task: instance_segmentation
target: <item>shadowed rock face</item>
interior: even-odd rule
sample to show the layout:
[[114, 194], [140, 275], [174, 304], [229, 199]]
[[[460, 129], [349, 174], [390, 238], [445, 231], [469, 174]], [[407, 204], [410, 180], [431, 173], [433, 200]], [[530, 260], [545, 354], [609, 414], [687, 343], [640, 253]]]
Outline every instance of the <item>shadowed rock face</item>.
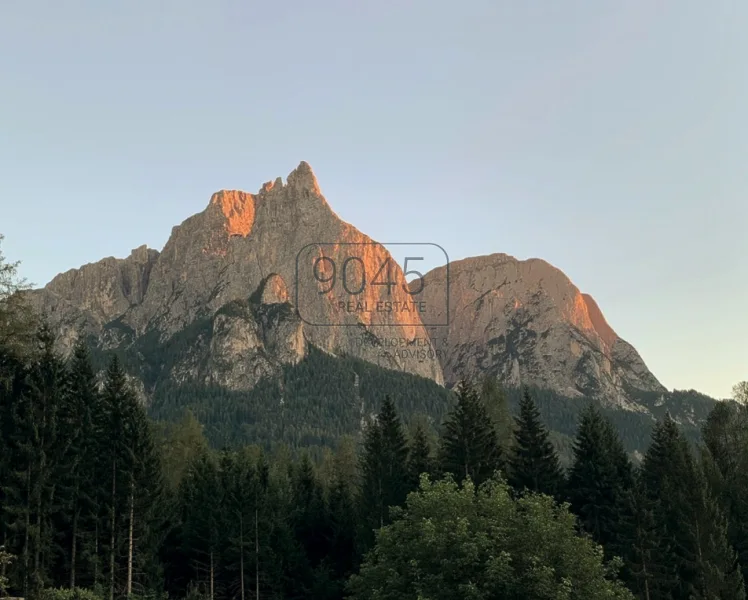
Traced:
[[[544, 261], [536, 259], [520, 261], [503, 253], [462, 260], [449, 265], [450, 293], [448, 328], [429, 328], [431, 336], [442, 340], [444, 377], [449, 386], [463, 377], [470, 378], [489, 373], [509, 385], [532, 384], [571, 396], [591, 395], [622, 407], [638, 408], [631, 400], [629, 389], [665, 392], [664, 388], [650, 372], [634, 348], [619, 337], [608, 324], [592, 298], [580, 292], [562, 272]], [[440, 307], [428, 297], [429, 291], [441, 289], [448, 274], [443, 266], [425, 275], [426, 307]], [[427, 312], [423, 322], [444, 322], [446, 315]]]
[[[161, 253], [141, 247], [125, 260], [109, 258], [60, 275], [44, 288], [32, 293], [33, 302], [61, 333], [60, 346], [66, 353], [80, 334], [93, 334], [104, 349], [130, 344], [155, 331], [161, 344], [203, 318], [214, 319], [210, 344], [201, 350], [197, 339], [194, 352], [175, 368], [173, 376], [182, 382], [194, 377], [238, 389], [250, 388], [262, 375], [271, 373], [272, 365], [300, 359], [308, 342], [332, 353], [344, 352], [382, 365], [428, 377], [442, 383], [442, 373], [437, 358], [412, 359], [382, 354], [375, 344], [360, 344], [361, 336], [411, 339], [427, 337], [418, 315], [341, 310], [341, 302], [352, 300], [340, 285], [324, 295], [312, 269], [317, 264], [320, 279], [331, 261], [314, 262], [324, 256], [333, 258], [338, 272], [347, 258], [354, 258], [356, 268], [365, 270], [370, 278], [389, 258], [396, 279], [403, 281], [401, 271], [384, 248], [341, 219], [328, 206], [310, 166], [303, 161], [286, 179], [265, 183], [256, 194], [237, 191], [221, 191], [214, 194], [205, 210], [176, 226]], [[379, 300], [411, 301], [406, 289], [394, 288], [388, 297], [384, 287], [368, 286], [354, 299], [371, 308]], [[254, 310], [229, 317], [216, 313], [233, 302], [247, 300], [257, 294]], [[269, 310], [274, 305], [286, 306], [286, 310]]]

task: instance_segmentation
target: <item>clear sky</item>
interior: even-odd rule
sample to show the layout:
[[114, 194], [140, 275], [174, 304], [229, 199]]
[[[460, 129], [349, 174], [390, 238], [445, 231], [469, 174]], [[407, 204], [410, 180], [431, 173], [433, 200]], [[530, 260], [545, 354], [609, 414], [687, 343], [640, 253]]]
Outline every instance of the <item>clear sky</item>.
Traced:
[[142, 243], [161, 249], [173, 226], [206, 206], [212, 192], [225, 187], [256, 191], [262, 182], [286, 175], [303, 159], [311, 164], [332, 207], [342, 217], [379, 241], [430, 241], [444, 245], [452, 259], [495, 252], [543, 258], [565, 271], [580, 289], [594, 296], [617, 333], [635, 345], [657, 377], [669, 388], [693, 388], [723, 398], [748, 372], [748, 5], [745, 0], [527, 0], [363, 0], [359, 1], [131, 0], [127, 2], [6, 0], [0, 1], [0, 231], [5, 234], [4, 254], [22, 261], [22, 275], [42, 286], [57, 273], [111, 255], [123, 257]]

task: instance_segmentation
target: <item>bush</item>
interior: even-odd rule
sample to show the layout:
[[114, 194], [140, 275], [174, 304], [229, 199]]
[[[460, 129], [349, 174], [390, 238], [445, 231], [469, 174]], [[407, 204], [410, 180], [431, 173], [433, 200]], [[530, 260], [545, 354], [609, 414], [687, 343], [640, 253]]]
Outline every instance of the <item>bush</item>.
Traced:
[[40, 600], [103, 600], [103, 598], [92, 590], [80, 588], [75, 588], [71, 589], [65, 588], [48, 588], [43, 590], [40, 596]]

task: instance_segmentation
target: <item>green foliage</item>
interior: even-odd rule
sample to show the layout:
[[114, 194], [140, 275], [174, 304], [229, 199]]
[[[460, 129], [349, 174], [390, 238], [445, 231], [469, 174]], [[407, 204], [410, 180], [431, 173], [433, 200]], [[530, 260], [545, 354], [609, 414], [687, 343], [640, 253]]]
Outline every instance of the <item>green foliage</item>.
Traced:
[[[30, 289], [28, 282], [18, 276], [19, 262], [8, 263], [0, 249], [0, 350], [19, 356], [27, 354], [34, 340], [34, 334], [38, 326], [37, 320], [23, 292]], [[5, 237], [0, 233], [0, 245]]]
[[513, 441], [514, 424], [507, 395], [495, 377], [486, 376], [483, 381], [480, 391], [480, 398], [496, 430], [500, 447], [503, 455], [507, 457]]
[[430, 443], [426, 433], [421, 425], [416, 425], [414, 429], [412, 437], [410, 441], [409, 448], [407, 465], [409, 485], [410, 489], [417, 489], [422, 474], [432, 475], [435, 469], [435, 464]]
[[654, 430], [651, 445], [642, 464], [642, 484], [656, 524], [659, 540], [661, 572], [675, 574], [673, 580], [659, 582], [664, 594], [671, 591], [676, 597], [691, 598], [718, 598], [742, 600], [745, 596], [743, 577], [738, 567], [736, 555], [727, 538], [727, 522], [707, 484], [701, 465], [695, 461], [688, 443], [673, 420], [666, 416]]
[[707, 478], [724, 514], [729, 517], [728, 536], [737, 553], [744, 578], [748, 578], [748, 405], [731, 402], [718, 403], [703, 426], [704, 447], [702, 451], [702, 460]]
[[[717, 404], [706, 421], [699, 458], [693, 453], [694, 426], [712, 401], [686, 391], [649, 399], [661, 422], [652, 429], [652, 416], [598, 408], [537, 389], [528, 398], [485, 382], [479, 395], [466, 385], [455, 396], [428, 380], [380, 368], [349, 357], [335, 358], [312, 349], [306, 360], [245, 394], [169, 385], [161, 370], [176, 356], [210, 340], [210, 319], [205, 319], [165, 343], [152, 332], [136, 341], [137, 352], [89, 353], [81, 341], [66, 364], [56, 353], [49, 328], [41, 327], [22, 353], [0, 345], [0, 545], [0, 585], [7, 593], [32, 599], [122, 598], [157, 600], [186, 597], [219, 600], [250, 598], [342, 600], [348, 578], [355, 598], [565, 598], [630, 598], [612, 575], [623, 557], [622, 579], [642, 598], [743, 600], [748, 534], [748, 411], [736, 403]], [[417, 476], [435, 470], [432, 448], [457, 477], [487, 479], [499, 464], [501, 431], [509, 431], [505, 398], [519, 415], [510, 472], [521, 489], [555, 489], [548, 483], [561, 475], [552, 447], [569, 450], [570, 509], [532, 492], [517, 498], [502, 480], [489, 480], [476, 491], [470, 478], [462, 488], [449, 480], [433, 483], [426, 477], [415, 494]], [[129, 386], [125, 372], [145, 373], [154, 393], [153, 413], [162, 421], [151, 421]], [[642, 431], [653, 438], [638, 477], [633, 475], [626, 451], [645, 447]], [[130, 336], [124, 323], [111, 323], [121, 335]], [[100, 388], [95, 364], [107, 370]], [[249, 310], [246, 302], [225, 310]], [[579, 535], [579, 525], [592, 535]]]
[[76, 588], [47, 588], [42, 591], [39, 597], [39, 600], [103, 600], [102, 596], [89, 589]]
[[359, 573], [351, 578], [349, 587], [352, 599], [409, 599], [452, 600], [459, 597], [477, 600], [497, 598], [531, 600], [566, 598], [605, 599], [628, 599], [632, 597], [614, 577], [615, 565], [603, 563], [601, 548], [577, 533], [573, 515], [546, 496], [531, 495], [518, 500], [513, 499], [506, 484], [500, 480], [489, 481], [476, 491], [468, 478], [461, 489], [450, 479], [432, 483], [424, 475], [419, 492], [409, 495], [406, 509], [398, 512], [398, 519], [378, 532], [375, 550], [367, 555]]
[[450, 473], [459, 481], [468, 477], [479, 485], [493, 476], [496, 471], [502, 469], [502, 455], [495, 427], [488, 414], [486, 408], [475, 389], [462, 381], [457, 387], [457, 404], [448, 416], [444, 425], [439, 447], [438, 466], [441, 473]]
[[515, 438], [509, 459], [508, 470], [509, 481], [516, 490], [545, 493], [551, 495], [560, 494], [563, 483], [563, 476], [558, 457], [550, 440], [549, 432], [541, 420], [540, 413], [527, 388], [525, 389], [515, 427]]
[[370, 543], [373, 530], [382, 526], [390, 521], [389, 507], [401, 505], [404, 501], [409, 490], [408, 471], [407, 467], [408, 449], [404, 431], [394, 405], [390, 398], [386, 397], [381, 409], [374, 422], [368, 423], [364, 433], [364, 444], [360, 470], [362, 478], [361, 496], [362, 518], [365, 527], [362, 536], [366, 543]]
[[8, 578], [5, 574], [7, 568], [11, 563], [14, 557], [10, 553], [6, 552], [4, 546], [0, 546], [0, 597], [6, 596], [8, 583], [9, 583]]
[[338, 439], [344, 436], [361, 436], [361, 416], [377, 411], [383, 396], [389, 396], [407, 423], [425, 414], [434, 432], [452, 403], [452, 394], [429, 379], [385, 369], [351, 357], [335, 358], [311, 347], [308, 356], [299, 365], [287, 365], [279, 377], [264, 379], [249, 392], [233, 392], [217, 387], [206, 387], [198, 385], [177, 386], [165, 380], [157, 386], [150, 409], [152, 418], [167, 422], [179, 421], [187, 408], [204, 427], [205, 435], [214, 448], [235, 447], [250, 443], [259, 445], [268, 450], [280, 444], [296, 449], [317, 447], [312, 456], [319, 457], [323, 447], [334, 448]]
[[633, 485], [633, 473], [631, 463], [613, 426], [591, 403], [582, 414], [573, 450], [574, 460], [568, 474], [567, 497], [573, 511], [580, 519], [581, 524], [594, 540], [605, 548], [609, 557], [624, 552], [621, 536], [622, 515], [626, 509], [627, 500]]

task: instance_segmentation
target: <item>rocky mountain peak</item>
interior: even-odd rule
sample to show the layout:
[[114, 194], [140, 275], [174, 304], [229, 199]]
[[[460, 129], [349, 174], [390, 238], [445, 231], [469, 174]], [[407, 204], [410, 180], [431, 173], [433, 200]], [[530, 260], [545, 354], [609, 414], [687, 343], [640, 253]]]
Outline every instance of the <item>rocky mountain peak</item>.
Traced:
[[[476, 380], [488, 373], [510, 386], [533, 384], [573, 397], [592, 396], [637, 410], [631, 390], [665, 391], [633, 347], [617, 335], [592, 297], [581, 292], [562, 271], [541, 259], [520, 260], [503, 253], [460, 260], [433, 270], [410, 286], [423, 287], [422, 312], [379, 310], [383, 307], [410, 306], [412, 299], [406, 288], [366, 285], [354, 294], [344, 286], [340, 274], [346, 264], [358, 265], [355, 275], [370, 282], [385, 264], [391, 265], [393, 281], [404, 280], [402, 271], [385, 248], [338, 217], [328, 204], [310, 165], [303, 161], [285, 179], [268, 180], [256, 193], [223, 189], [212, 196], [206, 209], [176, 226], [161, 253], [141, 245], [125, 259], [108, 258], [59, 275], [46, 288], [33, 292], [36, 304], [58, 330], [65, 350], [83, 333], [94, 338], [102, 349], [125, 348], [147, 342], [165, 346], [211, 322], [210, 332], [179, 346], [190, 349], [169, 376], [177, 380], [215, 381], [233, 389], [247, 389], [283, 364], [293, 364], [305, 356], [308, 344], [332, 354], [348, 355], [452, 385], [462, 377]], [[321, 293], [319, 268], [333, 285]], [[449, 320], [449, 327], [424, 327], [423, 323], [442, 323]], [[449, 288], [449, 313], [442, 293]], [[437, 353], [427, 350], [438, 341]]]
[[[245, 373], [247, 364], [259, 365], [252, 353], [267, 353], [271, 363], [282, 356], [296, 361], [309, 343], [329, 353], [353, 355], [390, 368], [415, 373], [442, 383], [441, 369], [436, 358], [425, 353], [402, 356], [386, 353], [381, 349], [387, 340], [426, 340], [427, 335], [417, 314], [375, 311], [379, 301], [391, 300], [395, 306], [405, 305], [411, 296], [399, 288], [386, 297], [384, 286], [369, 286], [357, 297], [345, 291], [339, 276], [336, 288], [321, 296], [314, 270], [320, 256], [327, 256], [326, 267], [335, 262], [339, 271], [349, 258], [371, 277], [392, 260], [388, 251], [351, 225], [341, 220], [327, 204], [310, 164], [302, 161], [286, 178], [267, 181], [256, 193], [225, 189], [213, 194], [205, 210], [186, 219], [174, 229], [160, 254], [141, 246], [124, 262], [112, 258], [69, 272], [65, 277], [34, 293], [36, 304], [65, 335], [66, 347], [84, 331], [107, 350], [131, 345], [145, 339], [163, 345], [208, 319], [215, 319], [211, 341], [199, 354], [197, 341], [190, 345], [208, 371], [186, 364], [178, 368], [180, 382], [191, 377], [209, 378], [219, 372], [230, 374], [220, 381], [232, 388], [250, 385], [265, 371], [261, 369], [230, 383], [231, 373]], [[239, 307], [251, 299], [250, 308], [224, 311], [227, 306]], [[235, 369], [226, 367], [233, 359], [243, 363]]]
[[297, 191], [307, 192], [317, 196], [322, 196], [321, 190], [316, 177], [310, 165], [306, 161], [301, 161], [297, 167], [287, 176], [287, 184]]
[[[571, 397], [584, 396], [600, 397], [620, 406], [633, 406], [629, 390], [664, 391], [663, 387], [649, 371], [635, 349], [616, 334], [591, 296], [582, 293], [561, 270], [540, 259], [519, 260], [506, 254], [494, 254], [452, 262], [449, 269], [450, 310], [446, 349], [442, 363], [445, 379], [450, 384], [462, 378], [477, 378], [488, 372], [508, 385], [533, 384]], [[425, 275], [425, 290], [442, 288], [448, 273], [443, 266]], [[428, 315], [424, 322], [444, 322], [444, 315]], [[428, 307], [433, 304], [427, 294], [425, 298]], [[432, 336], [439, 336], [441, 332], [433, 330]]]

